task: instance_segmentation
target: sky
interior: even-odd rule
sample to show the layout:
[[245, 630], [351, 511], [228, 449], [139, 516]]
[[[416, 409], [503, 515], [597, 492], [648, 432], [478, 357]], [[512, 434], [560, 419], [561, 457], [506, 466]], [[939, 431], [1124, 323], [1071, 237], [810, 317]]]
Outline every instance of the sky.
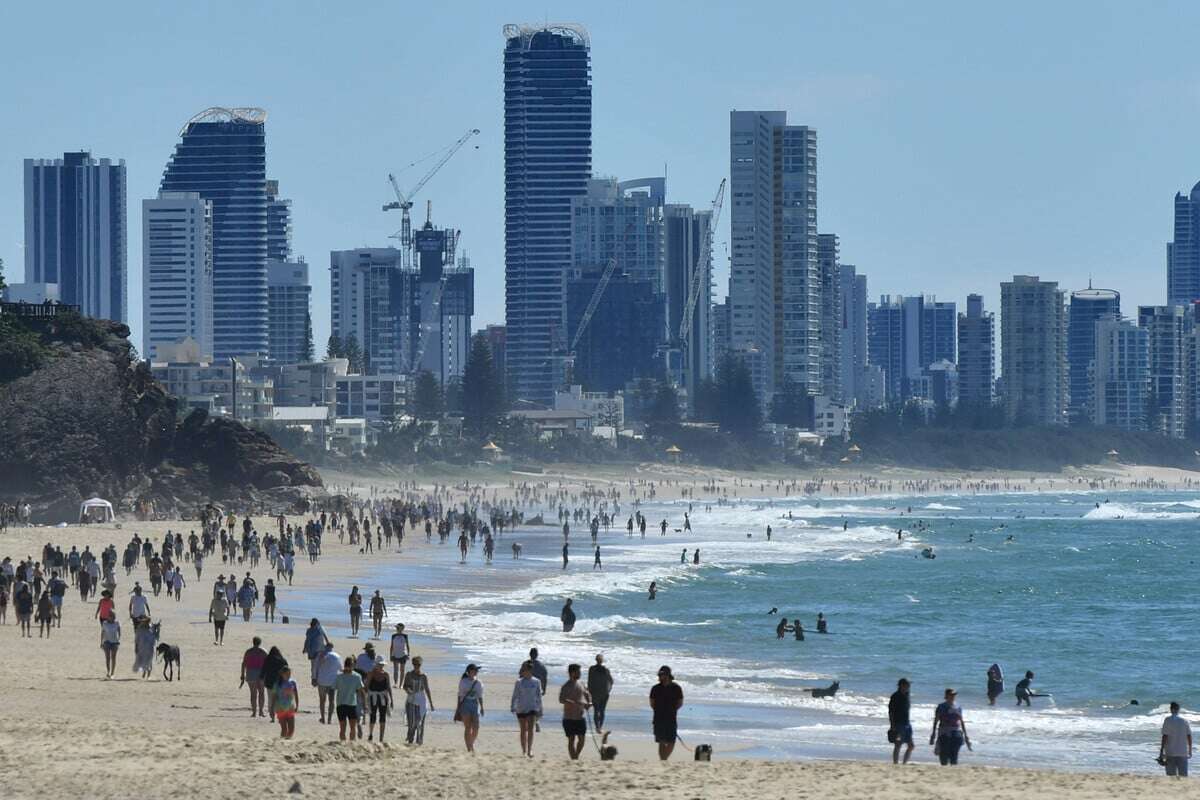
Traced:
[[[414, 222], [421, 222], [428, 199], [437, 225], [457, 228], [476, 273], [476, 327], [503, 321], [502, 25], [511, 22], [579, 22], [591, 31], [593, 80], [593, 171], [623, 179], [667, 174], [668, 200], [707, 207], [728, 168], [728, 111], [785, 109], [790, 122], [818, 130], [818, 230], [840, 235], [842, 259], [868, 275], [869, 295], [926, 293], [962, 304], [971, 291], [997, 309], [1001, 279], [1033, 273], [1071, 290], [1093, 284], [1121, 291], [1127, 315], [1139, 304], [1165, 303], [1165, 243], [1172, 237], [1173, 195], [1200, 180], [1200, 62], [1194, 56], [1200, 4], [1079, 2], [754, 2], [481, 2], [324, 4], [211, 0], [203, 3], [12, 3], [0, 8], [0, 249], [10, 283], [23, 275], [22, 159], [87, 148], [97, 157], [124, 158], [128, 169], [130, 302], [135, 342], [141, 342], [141, 199], [153, 197], [183, 123], [208, 106], [259, 106], [267, 109], [267, 170], [293, 202], [294, 250], [310, 263], [317, 350], [329, 335], [329, 251], [390, 244], [400, 218], [380, 206], [393, 198], [386, 174], [394, 171], [407, 189], [424, 171], [407, 165], [447, 146], [471, 127], [482, 132], [435, 176], [416, 199]], [[727, 286], [727, 214], [714, 246], [719, 297]]]

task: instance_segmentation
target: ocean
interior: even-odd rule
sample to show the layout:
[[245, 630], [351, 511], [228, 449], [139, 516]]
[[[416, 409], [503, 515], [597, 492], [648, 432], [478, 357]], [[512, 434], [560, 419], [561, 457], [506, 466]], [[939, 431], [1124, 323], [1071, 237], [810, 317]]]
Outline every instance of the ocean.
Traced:
[[[516, 668], [530, 646], [538, 646], [556, 684], [572, 660], [587, 666], [603, 651], [620, 693], [645, 696], [660, 664], [670, 664], [686, 693], [680, 732], [686, 742], [718, 741], [750, 758], [888, 758], [886, 701], [900, 676], [911, 679], [917, 761], [934, 760], [927, 744], [932, 715], [945, 687], [956, 687], [976, 752], [964, 755], [965, 763], [1153, 773], [1160, 722], [1171, 700], [1200, 709], [1200, 628], [1196, 624], [1196, 546], [1200, 523], [1200, 495], [1150, 492], [1050, 492], [769, 500], [744, 499], [733, 505], [691, 504], [691, 532], [680, 531], [689, 502], [643, 503], [648, 536], [628, 538], [623, 523], [634, 507], [623, 504], [617, 526], [599, 536], [604, 570], [594, 570], [587, 526], [572, 523], [570, 568], [561, 570], [561, 532], [555, 527], [523, 528], [498, 540], [494, 565], [484, 565], [478, 545], [461, 566], [454, 544], [407, 543], [433, 552], [422, 567], [379, 564], [391, 619], [404, 620], [414, 637], [435, 636], [451, 644], [463, 659], [481, 662], [494, 706], [505, 706]], [[610, 713], [614, 736], [648, 736], [648, 711]], [[1053, 696], [1035, 699], [1033, 709], [1017, 709], [1012, 689], [1027, 669], [1035, 672], [1034, 687]], [[993, 708], [986, 701], [986, 668], [995, 661], [1005, 670], [1006, 690]], [[780, 616], [803, 621], [806, 640], [777, 639], [774, 630]], [[311, 599], [328, 618], [344, 617], [344, 597]], [[558, 613], [569, 595], [579, 618], [573, 632], [562, 633]], [[804, 689], [841, 682], [835, 699], [813, 699]], [[828, 619], [830, 635], [815, 633], [818, 612]], [[511, 559], [511, 541], [522, 542], [523, 558]], [[666, 518], [669, 535], [659, 537], [657, 523]], [[651, 580], [659, 586], [656, 600], [647, 599]]]

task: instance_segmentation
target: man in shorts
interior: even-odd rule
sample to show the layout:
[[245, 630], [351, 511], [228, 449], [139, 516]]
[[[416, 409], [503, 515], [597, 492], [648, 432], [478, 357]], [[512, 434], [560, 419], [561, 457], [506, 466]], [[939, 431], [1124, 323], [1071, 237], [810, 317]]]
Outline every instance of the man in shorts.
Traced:
[[334, 688], [337, 718], [339, 722], [339, 740], [347, 740], [347, 727], [349, 727], [349, 738], [352, 742], [358, 738], [359, 718], [359, 709], [366, 706], [366, 694], [363, 679], [354, 669], [354, 658], [348, 657], [344, 660], [342, 671], [335, 680]]
[[226, 622], [229, 616], [230, 610], [230, 605], [226, 597], [222, 594], [214, 596], [210, 604], [209, 621], [214, 625], [214, 645], [223, 645], [223, 638]]
[[900, 753], [902, 746], [907, 745], [903, 758], [904, 765], [908, 763], [914, 748], [912, 727], [910, 723], [910, 681], [906, 678], [901, 678], [897, 685], [897, 691], [892, 694], [888, 704], [889, 724], [888, 738], [893, 744], [893, 764], [900, 764]]
[[668, 760], [673, 751], [678, 735], [677, 730], [677, 711], [682, 707], [684, 699], [682, 688], [674, 682], [672, 672], [669, 666], [663, 664], [658, 673], [658, 684], [652, 687], [649, 696], [649, 704], [653, 711], [653, 731], [660, 759], [664, 761]]
[[262, 639], [256, 636], [252, 640], [252, 647], [246, 650], [243, 657], [241, 669], [240, 686], [249, 685], [251, 712], [252, 716], [267, 716], [264, 709], [265, 703], [265, 686], [262, 675], [262, 670], [268, 653], [261, 647]]
[[1180, 714], [1180, 704], [1173, 701], [1170, 705], [1170, 715], [1164, 720], [1159, 758], [1165, 769], [1167, 776], [1188, 777], [1188, 761], [1192, 755], [1193, 749], [1192, 735], [1189, 723]]
[[405, 624], [397, 623], [395, 632], [391, 638], [390, 656], [393, 667], [393, 681], [395, 685], [402, 685], [406, 671], [410, 652], [408, 636], [405, 632]]
[[334, 650], [333, 643], [325, 643], [322, 654], [316, 659], [316, 685], [318, 690], [320, 719], [320, 723], [332, 723], [335, 713], [335, 706], [334, 687], [336, 680], [342, 669], [342, 658]]
[[563, 706], [562, 723], [567, 740], [570, 760], [577, 760], [584, 747], [587, 728], [585, 716], [591, 705], [591, 698], [589, 692], [580, 682], [581, 668], [580, 664], [569, 664], [568, 669], [568, 680], [560, 687], [559, 702]]

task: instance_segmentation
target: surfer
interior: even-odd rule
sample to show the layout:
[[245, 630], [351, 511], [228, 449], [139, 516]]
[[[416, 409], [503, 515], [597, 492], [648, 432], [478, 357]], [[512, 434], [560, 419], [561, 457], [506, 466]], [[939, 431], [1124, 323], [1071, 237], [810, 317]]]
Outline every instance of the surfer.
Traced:
[[1015, 693], [1018, 707], [1020, 705], [1031, 706], [1030, 699], [1036, 695], [1031, 684], [1035, 674], [1031, 671], [1027, 671], [1024, 678], [1016, 684]]
[[996, 698], [1004, 691], [1003, 673], [1001, 668], [998, 663], [994, 663], [987, 669], [987, 694], [989, 705], [995, 705]]

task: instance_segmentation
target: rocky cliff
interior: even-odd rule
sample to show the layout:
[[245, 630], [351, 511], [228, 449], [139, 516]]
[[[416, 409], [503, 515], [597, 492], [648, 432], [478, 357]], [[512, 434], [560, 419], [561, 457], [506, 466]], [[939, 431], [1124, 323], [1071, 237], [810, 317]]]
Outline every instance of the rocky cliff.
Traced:
[[81, 499], [98, 495], [113, 502], [121, 513], [147, 500], [159, 514], [189, 515], [210, 499], [235, 508], [260, 508], [279, 511], [302, 504], [321, 492], [322, 479], [312, 467], [293, 458], [265, 434], [228, 419], [208, 417], [204, 411], [194, 411], [179, 421], [179, 404], [153, 378], [144, 363], [132, 361], [128, 327], [115, 322], [83, 319], [71, 314], [45, 319], [0, 317], [0, 364], [0, 472], [0, 502], [29, 501], [37, 521], [54, 522], [74, 519]]

